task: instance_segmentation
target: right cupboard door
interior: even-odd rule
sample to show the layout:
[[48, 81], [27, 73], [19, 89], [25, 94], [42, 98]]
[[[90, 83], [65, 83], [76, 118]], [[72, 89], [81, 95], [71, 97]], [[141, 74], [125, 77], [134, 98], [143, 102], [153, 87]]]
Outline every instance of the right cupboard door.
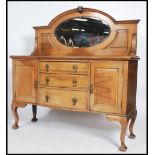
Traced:
[[119, 61], [95, 61], [91, 61], [91, 85], [92, 89], [90, 93], [90, 110], [92, 111], [110, 113], [120, 113], [121, 111], [122, 90], [123, 80], [123, 72], [122, 74], [123, 66], [123, 62]]

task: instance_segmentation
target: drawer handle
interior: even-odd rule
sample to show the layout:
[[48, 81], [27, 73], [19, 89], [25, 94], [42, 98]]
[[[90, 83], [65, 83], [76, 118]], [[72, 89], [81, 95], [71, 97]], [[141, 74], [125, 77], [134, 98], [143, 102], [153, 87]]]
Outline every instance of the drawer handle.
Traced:
[[47, 72], [49, 68], [49, 65], [47, 64], [45, 66]]
[[45, 97], [46, 102], [50, 101], [49, 100], [49, 96], [47, 94]]
[[74, 64], [73, 67], [73, 71], [76, 72], [77, 72], [78, 66], [79, 65]]
[[38, 81], [36, 79], [34, 83], [34, 88], [37, 88], [38, 86]]
[[73, 83], [73, 87], [77, 87], [77, 80], [74, 79], [72, 82]]
[[45, 79], [47, 86], [50, 80], [49, 77], [45, 77], [47, 78]]
[[73, 105], [77, 105], [76, 104], [78, 100], [77, 98], [72, 98]]
[[94, 93], [93, 92], [93, 85], [91, 83], [90, 88], [90, 94]]

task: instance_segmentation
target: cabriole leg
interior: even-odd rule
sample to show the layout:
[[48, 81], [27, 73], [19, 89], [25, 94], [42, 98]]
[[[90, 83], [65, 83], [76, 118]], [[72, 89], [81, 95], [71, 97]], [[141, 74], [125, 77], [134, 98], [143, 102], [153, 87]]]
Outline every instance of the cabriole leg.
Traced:
[[36, 105], [32, 105], [33, 118], [30, 120], [33, 122], [35, 122], [39, 119], [36, 118], [37, 112], [37, 106]]
[[18, 107], [14, 101], [13, 100], [12, 105], [11, 107], [12, 111], [15, 121], [14, 125], [11, 127], [14, 129], [18, 129], [19, 128], [18, 124], [19, 120], [19, 117], [17, 111]]
[[121, 147], [120, 145], [119, 150], [124, 152], [124, 150], [125, 152], [127, 148], [125, 144], [125, 138], [128, 122], [128, 118], [127, 117], [119, 116], [110, 115], [106, 115], [106, 118], [111, 121], [118, 121], [121, 125], [121, 130], [120, 137]]
[[127, 118], [121, 118], [120, 122], [121, 126], [121, 132], [120, 137], [121, 145], [119, 149], [119, 150], [124, 152], [124, 150], [125, 152], [127, 148], [125, 144], [125, 137], [128, 123]]
[[129, 138], [133, 139], [137, 136], [133, 133], [133, 128], [137, 115], [137, 109], [134, 114], [131, 116], [131, 120], [129, 125], [129, 129], [130, 133]]
[[21, 101], [21, 103], [17, 103], [14, 101], [13, 100], [12, 105], [11, 107], [12, 111], [15, 121], [14, 125], [11, 127], [14, 129], [18, 129], [19, 127], [18, 123], [19, 121], [19, 116], [17, 112], [17, 110], [19, 107], [22, 108], [26, 106], [27, 104], [26, 103], [22, 103]]

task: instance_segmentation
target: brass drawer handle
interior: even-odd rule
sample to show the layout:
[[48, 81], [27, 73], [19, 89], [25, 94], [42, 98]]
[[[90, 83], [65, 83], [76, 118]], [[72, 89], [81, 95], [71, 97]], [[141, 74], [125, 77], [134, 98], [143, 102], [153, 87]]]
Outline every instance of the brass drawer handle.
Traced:
[[78, 100], [77, 98], [72, 98], [73, 105], [77, 105], [76, 104]]
[[47, 64], [45, 66], [47, 72], [49, 68], [49, 65]]
[[45, 97], [45, 101], [48, 102], [49, 100], [49, 96], [47, 94]]
[[77, 72], [78, 66], [79, 65], [74, 64], [73, 67], [72, 67], [74, 72]]
[[38, 81], [36, 79], [34, 83], [34, 88], [37, 88], [38, 86]]
[[74, 79], [72, 82], [73, 83], [73, 87], [77, 87], [77, 80]]
[[93, 85], [91, 83], [90, 88], [90, 94], [94, 93], [93, 92]]
[[47, 86], [50, 80], [49, 77], [45, 77], [47, 78], [45, 79]]

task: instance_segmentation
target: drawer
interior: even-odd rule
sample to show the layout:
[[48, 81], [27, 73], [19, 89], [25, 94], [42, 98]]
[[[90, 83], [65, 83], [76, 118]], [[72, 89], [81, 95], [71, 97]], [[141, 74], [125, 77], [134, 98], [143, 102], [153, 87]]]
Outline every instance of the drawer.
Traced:
[[79, 73], [88, 74], [89, 66], [89, 64], [85, 62], [50, 62], [46, 61], [48, 62], [40, 62], [40, 71], [43, 72], [64, 72]]
[[46, 86], [55, 87], [74, 88], [82, 88], [80, 89], [84, 88], [88, 88], [88, 76], [86, 75], [73, 75], [57, 74], [47, 74], [41, 73], [40, 76], [40, 86]]
[[37, 61], [35, 60], [17, 60], [16, 62], [16, 66], [33, 66], [37, 64]]
[[49, 106], [55, 108], [70, 109], [77, 110], [81, 110], [85, 111], [87, 110], [88, 98], [88, 93], [83, 91], [71, 91], [59, 89], [52, 89], [44, 88], [40, 88], [39, 91], [39, 104], [45, 106]]

